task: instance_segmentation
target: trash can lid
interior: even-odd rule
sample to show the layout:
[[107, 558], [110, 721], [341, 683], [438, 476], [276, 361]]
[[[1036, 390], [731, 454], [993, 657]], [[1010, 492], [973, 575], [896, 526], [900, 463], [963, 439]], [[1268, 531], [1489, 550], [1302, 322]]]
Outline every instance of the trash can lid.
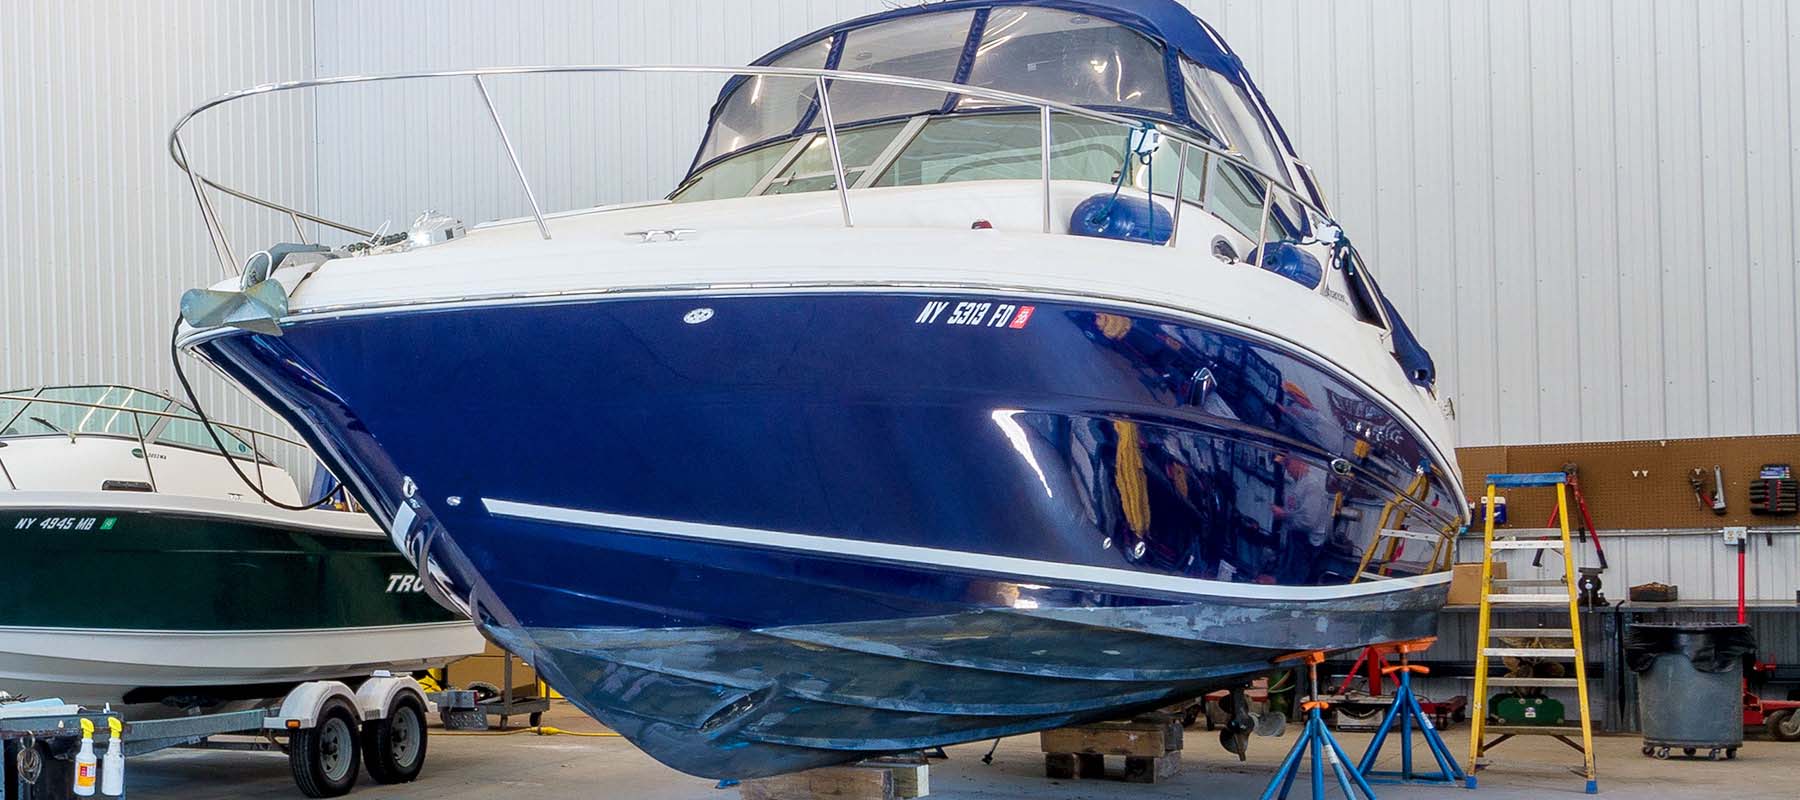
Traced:
[[1730, 670], [1746, 656], [1756, 652], [1757, 644], [1753, 629], [1746, 624], [1713, 622], [1633, 623], [1625, 636], [1624, 646], [1627, 664], [1634, 672], [1643, 673], [1649, 670], [1658, 655], [1678, 653], [1688, 658], [1698, 671], [1715, 673]]

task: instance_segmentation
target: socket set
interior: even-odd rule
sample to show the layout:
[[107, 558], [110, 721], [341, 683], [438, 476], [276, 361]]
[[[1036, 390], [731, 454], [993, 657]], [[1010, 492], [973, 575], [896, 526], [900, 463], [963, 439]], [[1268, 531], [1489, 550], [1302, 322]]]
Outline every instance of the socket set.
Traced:
[[1761, 515], [1793, 515], [1800, 511], [1800, 483], [1793, 478], [1791, 466], [1787, 464], [1767, 464], [1762, 466], [1757, 479], [1749, 484], [1749, 504], [1753, 513]]

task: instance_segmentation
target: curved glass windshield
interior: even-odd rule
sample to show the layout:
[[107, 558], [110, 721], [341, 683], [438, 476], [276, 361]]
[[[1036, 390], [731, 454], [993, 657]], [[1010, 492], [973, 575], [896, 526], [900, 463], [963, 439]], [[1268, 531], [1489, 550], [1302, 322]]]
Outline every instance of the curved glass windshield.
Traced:
[[[795, 160], [771, 180], [764, 194], [783, 194], [836, 189], [835, 173], [831, 158], [828, 136], [819, 134], [813, 136]], [[840, 156], [843, 162], [846, 181], [852, 186], [856, 186], [866, 170], [873, 166], [902, 128], [904, 123], [892, 123], [842, 131], [838, 135]], [[832, 91], [835, 100], [835, 87]]]
[[748, 196], [765, 175], [777, 165], [793, 148], [794, 142], [778, 142], [725, 159], [705, 168], [679, 190], [674, 199], [685, 201], [699, 201]]
[[155, 412], [167, 410], [171, 401], [157, 395], [121, 386], [84, 386], [80, 387], [55, 387], [27, 393], [37, 401], [7, 400], [7, 410], [0, 411], [0, 435], [85, 434], [113, 434], [135, 436], [140, 432], [149, 434], [160, 420], [157, 416], [133, 414], [121, 409], [136, 409]]
[[[1040, 180], [1041, 119], [1036, 112], [1000, 112], [921, 115], [912, 119], [840, 130], [839, 141], [849, 188], [915, 186], [986, 180]], [[678, 202], [830, 190], [837, 188], [826, 135], [816, 132], [720, 161], [704, 170], [672, 197]], [[1195, 151], [1187, 158], [1185, 178], [1179, 178], [1183, 200], [1201, 204], [1247, 238], [1256, 238], [1263, 224], [1263, 199], [1267, 182], [1241, 163]], [[1052, 116], [1052, 178], [1114, 184], [1124, 164], [1128, 127], [1060, 114]], [[1166, 145], [1146, 169], [1133, 159], [1128, 184], [1137, 191], [1152, 190], [1164, 197], [1172, 196], [1178, 183], [1179, 149]], [[1266, 234], [1277, 240], [1298, 240], [1309, 216], [1305, 208], [1278, 191]]]
[[[1037, 113], [1005, 113], [999, 114], [942, 117], [931, 120], [873, 183], [878, 186], [910, 186], [980, 180], [1021, 180], [1041, 178], [1041, 123]], [[1126, 131], [1118, 125], [1059, 116], [1053, 120], [1051, 171], [1053, 178], [1113, 182], [1123, 161]]]
[[[153, 393], [122, 386], [49, 387], [41, 390], [11, 393], [19, 397], [0, 400], [0, 436], [75, 435], [108, 435], [146, 438], [158, 443], [218, 452], [218, 447], [191, 408]], [[234, 433], [216, 424], [211, 426], [232, 456], [251, 459], [254, 450]], [[153, 412], [139, 415], [131, 410]]]

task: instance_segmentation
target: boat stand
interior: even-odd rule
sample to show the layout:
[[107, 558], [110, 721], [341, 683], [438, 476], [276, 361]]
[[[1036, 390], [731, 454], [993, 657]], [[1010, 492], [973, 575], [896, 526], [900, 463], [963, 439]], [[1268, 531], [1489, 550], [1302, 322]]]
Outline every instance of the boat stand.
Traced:
[[[1409, 664], [1410, 653], [1424, 651], [1434, 642], [1435, 637], [1401, 643], [1397, 647], [1400, 664], [1396, 666], [1384, 666], [1382, 672], [1386, 675], [1398, 674], [1398, 686], [1392, 705], [1377, 730], [1357, 768], [1357, 772], [1367, 781], [1382, 783], [1456, 784], [1467, 777], [1450, 752], [1411, 688], [1411, 674], [1428, 674], [1428, 667]], [[1400, 729], [1401, 767], [1399, 772], [1375, 771], [1373, 767], [1388, 736], [1394, 728], [1397, 721]], [[1414, 751], [1413, 732], [1415, 723], [1439, 769], [1437, 773], [1419, 774], [1414, 772]]]
[[1302, 659], [1308, 666], [1311, 699], [1301, 704], [1308, 718], [1302, 733], [1261, 796], [1261, 800], [1286, 800], [1299, 773], [1301, 757], [1310, 754], [1311, 799], [1325, 800], [1324, 765], [1329, 761], [1338, 785], [1346, 800], [1356, 800], [1357, 796], [1352, 789], [1353, 784], [1367, 800], [1376, 800], [1376, 794], [1359, 771], [1348, 769], [1350, 759], [1325, 724], [1322, 712], [1329, 704], [1319, 699], [1318, 665], [1323, 662], [1325, 655], [1321, 650], [1284, 656], [1280, 661]]

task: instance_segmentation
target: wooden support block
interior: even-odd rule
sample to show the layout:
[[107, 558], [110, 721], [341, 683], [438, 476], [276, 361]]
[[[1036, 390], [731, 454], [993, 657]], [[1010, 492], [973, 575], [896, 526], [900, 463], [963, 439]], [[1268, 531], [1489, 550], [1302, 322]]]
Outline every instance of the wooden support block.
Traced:
[[928, 796], [930, 792], [929, 775], [929, 760], [921, 753], [912, 753], [871, 758], [860, 762], [856, 766], [886, 769], [892, 775], [895, 797], [903, 800]]
[[930, 794], [929, 773], [929, 764], [882, 764], [881, 767], [889, 772], [892, 780], [894, 796], [900, 800], [925, 797]]
[[1077, 753], [1154, 758], [1182, 747], [1182, 729], [1177, 719], [1160, 715], [1155, 719], [1140, 721], [1099, 723], [1086, 726], [1045, 731], [1040, 735], [1041, 749], [1047, 753]]
[[741, 800], [815, 800], [821, 798], [833, 798], [841, 800], [896, 800], [895, 781], [889, 768], [878, 766], [859, 766], [827, 767], [765, 778], [743, 781], [739, 787]]
[[1168, 778], [1176, 774], [1180, 768], [1180, 752], [1170, 752], [1165, 755], [1153, 758], [1143, 757], [1126, 757], [1125, 768], [1122, 779], [1127, 782], [1142, 783], [1154, 783]]
[[1173, 775], [1179, 770], [1183, 731], [1179, 719], [1170, 714], [1148, 714], [1127, 722], [1110, 722], [1046, 731], [1041, 734], [1041, 747], [1045, 752], [1046, 774], [1053, 779], [1105, 778], [1105, 760], [1107, 756], [1122, 756], [1126, 765], [1121, 779], [1131, 782], [1153, 783]]
[[1105, 777], [1105, 756], [1098, 754], [1076, 753], [1045, 753], [1046, 777], [1059, 780], [1094, 779]]

